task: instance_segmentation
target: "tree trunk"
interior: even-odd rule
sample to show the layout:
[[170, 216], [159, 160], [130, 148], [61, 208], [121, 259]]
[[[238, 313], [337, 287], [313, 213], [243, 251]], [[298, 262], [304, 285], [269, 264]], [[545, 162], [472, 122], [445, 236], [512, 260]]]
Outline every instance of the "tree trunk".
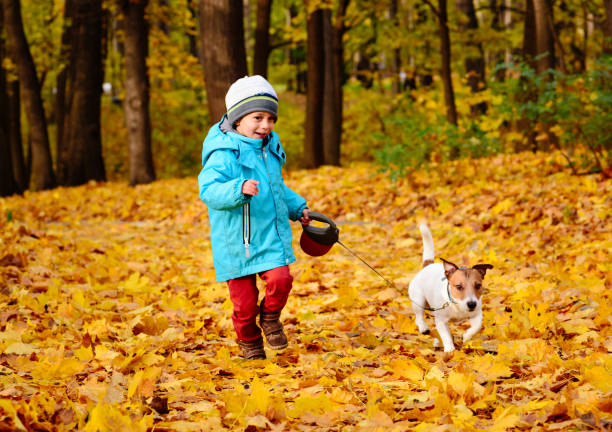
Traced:
[[344, 45], [343, 38], [347, 29], [345, 23], [346, 12], [348, 8], [350, 0], [340, 0], [336, 14], [333, 32], [333, 47], [334, 51], [333, 60], [333, 64], [336, 87], [336, 94], [335, 96], [337, 112], [336, 117], [336, 128], [339, 134], [338, 141], [338, 153], [340, 158], [340, 148], [342, 140], [343, 114], [343, 86], [346, 80], [345, 72], [344, 53]]
[[[20, 192], [14, 179], [11, 157], [0, 157], [0, 197], [9, 196]], [[11, 150], [8, 138], [7, 139], [6, 126], [7, 121], [3, 111], [0, 115], [0, 154], [5, 155], [9, 154]], [[4, 100], [6, 97], [6, 93], [2, 94], [5, 89], [2, 82], [0, 82], [0, 109], [5, 109]], [[0, 81], [3, 79], [0, 76]]]
[[272, 0], [257, 0], [257, 20], [255, 34], [255, 42], [253, 64], [253, 70], [254, 74], [267, 77], [268, 60], [270, 48], [269, 39], [270, 17]]
[[28, 189], [29, 179], [29, 174], [25, 164], [21, 132], [21, 115], [20, 90], [18, 81], [7, 82], [8, 109], [7, 113], [8, 117], [7, 137], [10, 147], [12, 164], [13, 176], [18, 188], [18, 192], [20, 193]]
[[552, 22], [552, 6], [549, 0], [533, 0], [533, 6], [535, 26], [536, 56], [536, 70], [539, 75], [549, 69], [554, 69], [555, 65], [554, 39]]
[[125, 20], [125, 67], [126, 71], [125, 88], [126, 97], [124, 107], [128, 136], [129, 158], [129, 177], [130, 185], [149, 183], [155, 180], [155, 174], [151, 144], [151, 127], [149, 111], [149, 81], [146, 61], [148, 54], [148, 25], [145, 19], [145, 11], [148, 0], [122, 0], [122, 7]]
[[[478, 22], [473, 0], [457, 0], [457, 7], [466, 17], [461, 17], [459, 28], [461, 32], [468, 35], [467, 47], [468, 52], [465, 57], [465, 62], [464, 62], [468, 85], [473, 93], [477, 93], [484, 89], [485, 77], [485, 64], [482, 45], [478, 42], [473, 40], [473, 33], [478, 30]], [[470, 106], [472, 114], [485, 114], [487, 106], [483, 101], [482, 103]]]
[[451, 48], [448, 24], [447, 5], [447, 0], [438, 0], [438, 17], [442, 57], [441, 66], [441, 75], [443, 83], [447, 117], [450, 124], [457, 125], [458, 119], [452, 82], [451, 67]]
[[[392, 50], [391, 68], [392, 80], [392, 94], [399, 94], [401, 91], [400, 73], [401, 65], [400, 49], [397, 47]], [[391, 23], [395, 30], [399, 29], [399, 25], [397, 13], [398, 11], [398, 0], [391, 0], [389, 10], [389, 19]]]
[[61, 65], [56, 80], [56, 87], [57, 91], [56, 95], [55, 112], [56, 134], [56, 155], [62, 154], [63, 149], [62, 144], [64, 137], [64, 126], [66, 111], [66, 88], [68, 72], [68, 65], [70, 61], [71, 21], [70, 13], [72, 9], [72, 0], [66, 0], [64, 4], [64, 19], [61, 39], [60, 56]]
[[41, 90], [35, 67], [24, 32], [23, 27], [19, 0], [2, 0], [4, 20], [9, 48], [16, 63], [30, 131], [31, 143], [32, 172], [33, 188], [39, 190], [51, 188], [56, 185], [55, 176], [53, 170], [47, 127], [41, 95]]
[[308, 14], [307, 20], [307, 98], [304, 151], [303, 156], [303, 163], [305, 168], [315, 168], [319, 166], [323, 163], [323, 147], [322, 143], [323, 117], [323, 108], [324, 74], [325, 70], [324, 66], [325, 58], [323, 31], [323, 12], [320, 8]]
[[339, 166], [340, 162], [340, 153], [341, 121], [337, 117], [339, 113], [338, 105], [342, 103], [338, 98], [338, 87], [340, 84], [336, 81], [337, 77], [334, 65], [334, 41], [333, 34], [334, 30], [332, 26], [330, 9], [324, 9], [322, 15], [324, 51], [324, 77], [322, 114], [323, 128], [322, 132], [323, 146], [323, 164]]
[[74, 0], [72, 9], [71, 51], [68, 78], [69, 85], [62, 143], [62, 150], [58, 157], [58, 176], [62, 185], [79, 185], [91, 180], [104, 181], [106, 177], [102, 154], [100, 120], [100, 109], [102, 85], [102, 15], [101, 0]]
[[202, 47], [204, 76], [209, 108], [209, 119], [211, 123], [220, 120], [226, 111], [225, 102], [225, 95], [229, 87], [234, 81], [247, 75], [246, 53], [245, 49], [243, 17], [243, 8], [241, 0], [200, 0], [199, 6], [200, 12], [200, 40]]
[[2, 36], [4, 32], [2, 5], [0, 1], [0, 127], [3, 127], [4, 138], [8, 144], [7, 160], [10, 160], [12, 175], [16, 189], [14, 192], [20, 193], [24, 191], [28, 188], [29, 179], [24, 162], [21, 133], [20, 96], [18, 80], [9, 81], [6, 72], [3, 67], [3, 62], [8, 56], [5, 42]]
[[20, 192], [16, 183], [13, 171], [12, 157], [6, 157], [6, 155], [11, 155], [11, 150], [9, 138], [9, 131], [10, 117], [9, 100], [5, 70], [2, 65], [5, 55], [4, 41], [2, 35], [3, 31], [2, 10], [0, 6], [0, 156], [0, 186], [0, 196], [8, 196]]
[[612, 55], [612, 0], [604, 0], [605, 12], [606, 12], [605, 21], [603, 29], [604, 37], [604, 52], [608, 54]]

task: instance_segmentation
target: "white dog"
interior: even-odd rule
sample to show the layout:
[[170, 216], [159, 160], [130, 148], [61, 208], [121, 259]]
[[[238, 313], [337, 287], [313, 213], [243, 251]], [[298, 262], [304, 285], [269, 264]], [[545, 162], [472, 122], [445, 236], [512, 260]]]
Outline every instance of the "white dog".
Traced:
[[421, 334], [428, 334], [430, 330], [424, 319], [424, 311], [430, 311], [434, 314], [436, 328], [441, 339], [445, 352], [452, 352], [455, 348], [452, 336], [449, 329], [449, 321], [469, 319], [470, 327], [463, 335], [463, 343], [471, 339], [482, 327], [482, 282], [487, 270], [494, 267], [489, 264], [477, 264], [471, 268], [459, 267], [452, 263], [442, 259], [443, 263], [434, 263], [434, 250], [432, 236], [427, 226], [421, 223], [420, 228], [423, 241], [423, 268], [414, 278], [409, 285], [409, 294], [415, 314], [415, 321]]

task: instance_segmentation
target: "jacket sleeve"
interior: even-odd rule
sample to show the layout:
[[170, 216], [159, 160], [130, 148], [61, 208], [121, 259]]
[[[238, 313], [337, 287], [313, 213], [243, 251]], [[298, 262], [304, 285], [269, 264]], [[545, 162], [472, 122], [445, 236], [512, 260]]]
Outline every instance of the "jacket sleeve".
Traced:
[[289, 214], [289, 218], [293, 221], [299, 220], [302, 215], [303, 209], [307, 208], [307, 204], [306, 200], [287, 186], [283, 183], [285, 199]]
[[212, 153], [206, 162], [198, 177], [200, 198], [208, 207], [217, 210], [230, 210], [241, 206], [250, 201], [251, 197], [242, 193], [242, 185], [247, 179], [243, 177], [235, 178], [232, 174], [231, 166], [233, 162], [231, 152], [223, 151], [218, 150]]

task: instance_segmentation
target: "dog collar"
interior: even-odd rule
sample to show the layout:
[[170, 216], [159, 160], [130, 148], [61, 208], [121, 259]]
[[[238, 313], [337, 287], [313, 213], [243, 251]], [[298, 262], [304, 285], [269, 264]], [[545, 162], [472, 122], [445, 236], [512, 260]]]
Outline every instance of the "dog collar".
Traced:
[[447, 294], [449, 299], [451, 303], [458, 304], [458, 302], [453, 298], [451, 293], [450, 290], [450, 283], [446, 277], [442, 278], [447, 280]]

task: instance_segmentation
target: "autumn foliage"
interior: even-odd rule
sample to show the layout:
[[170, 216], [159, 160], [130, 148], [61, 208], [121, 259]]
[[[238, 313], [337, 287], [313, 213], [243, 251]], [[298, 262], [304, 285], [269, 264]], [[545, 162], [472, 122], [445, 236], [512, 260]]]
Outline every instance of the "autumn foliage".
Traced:
[[[283, 317], [291, 346], [278, 354], [268, 350], [268, 360], [246, 361], [237, 356], [226, 285], [214, 282], [206, 207], [198, 199], [195, 178], [165, 180], [130, 189], [125, 183], [90, 184], [0, 199], [0, 431], [92, 431], [339, 430], [388, 431], [533, 430], [552, 431], [604, 429], [612, 425], [612, 180], [596, 176], [570, 176], [559, 154], [522, 154], [433, 165], [394, 182], [367, 163], [288, 172], [286, 182], [309, 201], [310, 206], [337, 221], [341, 240], [395, 283], [392, 288], [336, 244], [324, 258], [307, 257], [297, 246], [300, 226], [293, 227], [298, 262], [292, 266], [295, 284]], [[461, 264], [492, 263], [495, 268], [487, 273], [483, 331], [467, 344], [448, 358], [415, 328], [406, 286], [420, 267], [421, 242], [417, 222], [426, 219], [433, 233], [437, 255]]]

